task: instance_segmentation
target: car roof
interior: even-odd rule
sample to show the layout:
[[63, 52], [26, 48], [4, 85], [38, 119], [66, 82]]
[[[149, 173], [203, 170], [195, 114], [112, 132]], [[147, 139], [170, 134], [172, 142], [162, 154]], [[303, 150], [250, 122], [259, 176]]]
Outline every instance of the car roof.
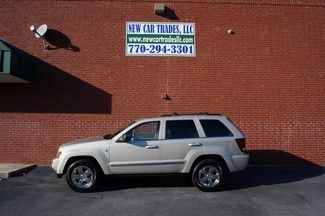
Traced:
[[169, 120], [186, 119], [194, 118], [217, 119], [225, 118], [227, 117], [219, 114], [212, 114], [206, 113], [208, 114], [173, 114], [163, 115], [159, 117], [144, 118], [136, 120], [136, 122], [145, 121], [158, 121], [164, 119]]

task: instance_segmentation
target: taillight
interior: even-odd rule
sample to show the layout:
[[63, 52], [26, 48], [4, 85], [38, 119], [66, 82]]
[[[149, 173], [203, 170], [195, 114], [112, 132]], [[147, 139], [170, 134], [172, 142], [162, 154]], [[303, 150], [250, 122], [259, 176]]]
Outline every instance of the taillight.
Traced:
[[244, 152], [246, 149], [245, 138], [239, 138], [241, 139], [236, 139], [236, 142], [241, 151]]

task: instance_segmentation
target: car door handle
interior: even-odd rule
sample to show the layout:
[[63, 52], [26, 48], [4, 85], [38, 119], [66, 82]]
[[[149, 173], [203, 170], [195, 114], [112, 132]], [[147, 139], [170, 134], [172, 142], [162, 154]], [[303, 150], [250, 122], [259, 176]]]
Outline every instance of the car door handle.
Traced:
[[191, 143], [187, 145], [192, 146], [202, 146], [202, 144], [200, 143], [192, 143], [194, 144]]
[[148, 145], [147, 144], [146, 149], [155, 149], [160, 148], [156, 145]]

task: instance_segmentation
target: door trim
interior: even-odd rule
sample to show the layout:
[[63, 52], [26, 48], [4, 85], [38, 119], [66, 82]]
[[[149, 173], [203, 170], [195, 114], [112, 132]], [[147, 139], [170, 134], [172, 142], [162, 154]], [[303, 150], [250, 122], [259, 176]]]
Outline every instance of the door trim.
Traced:
[[183, 159], [182, 161], [176, 160], [172, 160], [168, 161], [158, 161], [140, 162], [124, 162], [110, 163], [110, 166], [112, 167], [116, 167], [133, 166], [143, 166], [160, 165], [167, 165], [180, 164], [184, 164], [185, 162]]

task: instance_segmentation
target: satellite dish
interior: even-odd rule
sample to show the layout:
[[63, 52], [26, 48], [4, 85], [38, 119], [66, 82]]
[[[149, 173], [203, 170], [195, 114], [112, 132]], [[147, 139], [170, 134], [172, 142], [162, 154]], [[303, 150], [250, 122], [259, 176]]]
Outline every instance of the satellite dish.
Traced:
[[37, 38], [41, 38], [43, 42], [44, 50], [45, 51], [46, 51], [50, 48], [49, 47], [46, 43], [44, 37], [43, 37], [47, 31], [47, 25], [45, 24], [40, 25], [36, 30], [34, 25], [32, 25], [30, 27], [30, 31], [35, 33], [35, 37]]
[[38, 38], [43, 37], [47, 30], [47, 26], [48, 25], [44, 24], [40, 26], [39, 26], [37, 30], [35, 32], [35, 37]]

